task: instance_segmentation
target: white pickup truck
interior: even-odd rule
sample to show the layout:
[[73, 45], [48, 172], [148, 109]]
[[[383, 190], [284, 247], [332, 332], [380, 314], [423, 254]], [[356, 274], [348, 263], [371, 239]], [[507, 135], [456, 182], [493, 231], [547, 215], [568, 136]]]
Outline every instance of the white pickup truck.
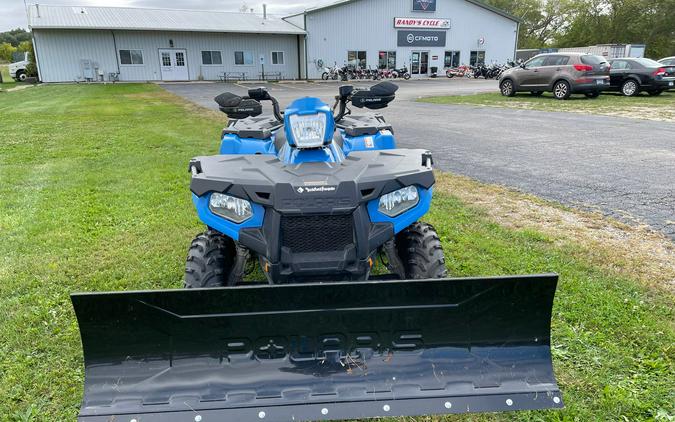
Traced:
[[22, 60], [9, 64], [9, 72], [11, 77], [18, 81], [22, 81], [26, 80], [28, 76], [27, 69], [26, 69], [29, 63], [29, 53], [24, 51], [23, 56], [23, 60]]

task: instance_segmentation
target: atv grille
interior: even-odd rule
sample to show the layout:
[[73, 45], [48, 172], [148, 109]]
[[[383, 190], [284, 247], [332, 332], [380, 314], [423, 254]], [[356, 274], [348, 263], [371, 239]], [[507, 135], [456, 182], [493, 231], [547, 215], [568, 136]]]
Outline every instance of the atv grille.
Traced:
[[297, 253], [323, 252], [343, 250], [348, 245], [353, 243], [353, 222], [352, 215], [347, 214], [343, 215], [304, 216], [294, 217], [282, 217], [281, 224], [281, 232], [282, 246], [290, 248], [292, 252]]

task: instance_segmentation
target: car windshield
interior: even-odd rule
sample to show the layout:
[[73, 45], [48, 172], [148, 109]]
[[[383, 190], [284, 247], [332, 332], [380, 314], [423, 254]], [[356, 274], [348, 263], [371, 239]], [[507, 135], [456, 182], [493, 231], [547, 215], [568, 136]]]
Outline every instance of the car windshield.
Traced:
[[581, 62], [585, 64], [592, 65], [597, 65], [601, 64], [606, 63], [606, 62], [605, 58], [600, 56], [594, 55], [585, 55], [581, 56]]
[[646, 67], [658, 67], [662, 66], [662, 64], [654, 60], [645, 58], [636, 58], [635, 61], [642, 65]]

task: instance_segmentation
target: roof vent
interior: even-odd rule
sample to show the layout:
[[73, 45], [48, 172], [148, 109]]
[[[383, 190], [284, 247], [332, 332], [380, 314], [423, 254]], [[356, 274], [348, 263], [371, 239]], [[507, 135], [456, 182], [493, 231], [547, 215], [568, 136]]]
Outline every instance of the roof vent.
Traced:
[[73, 12], [76, 14], [87, 14], [87, 10], [85, 8], [81, 7], [72, 7]]

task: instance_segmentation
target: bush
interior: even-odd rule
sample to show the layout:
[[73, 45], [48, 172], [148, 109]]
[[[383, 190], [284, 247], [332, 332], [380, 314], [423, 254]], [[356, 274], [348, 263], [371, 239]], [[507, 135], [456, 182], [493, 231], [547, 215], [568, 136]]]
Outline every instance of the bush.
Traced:
[[35, 60], [35, 55], [33, 46], [32, 41], [24, 41], [18, 47], [19, 51], [25, 51], [29, 53], [28, 57], [29, 63], [26, 67], [26, 72], [28, 77], [38, 77], [37, 66]]
[[17, 48], [8, 43], [4, 42], [4, 43], [0, 44], [0, 60], [10, 62], [12, 61], [12, 55], [17, 49]]

